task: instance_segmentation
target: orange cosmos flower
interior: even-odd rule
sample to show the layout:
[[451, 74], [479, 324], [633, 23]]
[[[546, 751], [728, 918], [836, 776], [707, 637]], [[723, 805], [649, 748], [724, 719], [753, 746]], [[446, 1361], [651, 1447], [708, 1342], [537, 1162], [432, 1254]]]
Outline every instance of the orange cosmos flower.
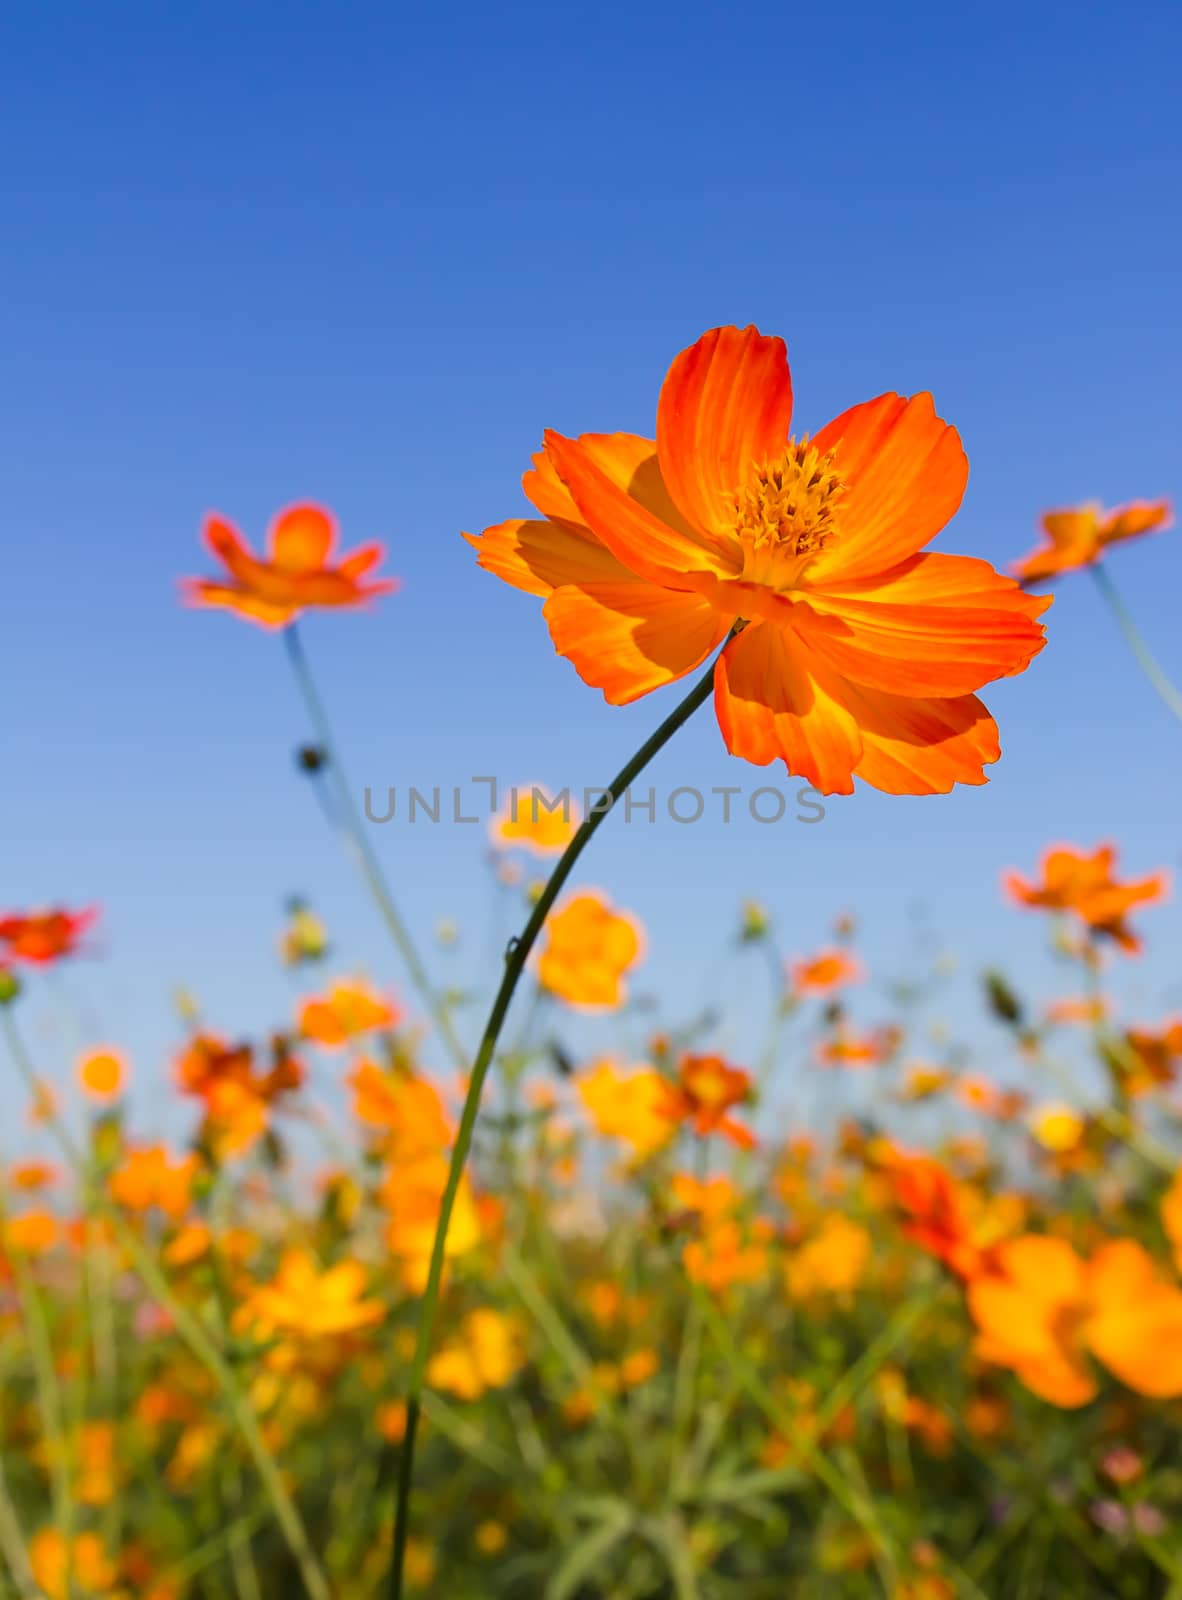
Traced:
[[828, 1294], [840, 1296], [852, 1293], [862, 1278], [872, 1256], [872, 1241], [869, 1232], [861, 1225], [837, 1213], [829, 1213], [823, 1216], [814, 1235], [787, 1258], [784, 1269], [786, 1287], [792, 1299], [801, 1300]]
[[572, 440], [549, 430], [523, 486], [542, 518], [506, 521], [470, 539], [484, 568], [544, 601], [554, 647], [612, 704], [625, 704], [694, 670], [737, 627], [715, 670], [715, 707], [729, 751], [762, 766], [778, 758], [824, 794], [852, 792], [854, 776], [892, 794], [947, 792], [957, 782], [980, 784], [1000, 752], [995, 724], [972, 691], [1024, 669], [1044, 641], [1038, 618], [1046, 604], [980, 560], [923, 551], [959, 507], [969, 470], [957, 433], [936, 415], [931, 395], [884, 395], [844, 412], [811, 439], [790, 437], [793, 397], [785, 344], [750, 327], [712, 329], [675, 359], [660, 393], [655, 442], [630, 434], [588, 434]]
[[1079, 1407], [1095, 1397], [1099, 1387], [1088, 1358], [1093, 1356], [1129, 1387], [1144, 1395], [1161, 1398], [1182, 1395], [1182, 1291], [1162, 1278], [1144, 1248], [1130, 1239], [1105, 1243], [1086, 1261], [1065, 1240], [1026, 1234], [997, 1247], [997, 1273], [969, 1285], [969, 1307], [979, 1330], [977, 1352], [983, 1359], [1011, 1368], [1028, 1389], [1060, 1407]]
[[730, 1066], [722, 1057], [715, 1055], [685, 1055], [679, 1064], [677, 1081], [674, 1085], [662, 1079], [664, 1097], [661, 1113], [675, 1123], [688, 1122], [696, 1135], [703, 1138], [718, 1131], [741, 1149], [753, 1149], [756, 1142], [755, 1135], [729, 1115], [732, 1108], [747, 1101], [751, 1094], [751, 1078], [746, 1072]]
[[536, 963], [539, 985], [572, 1006], [588, 1009], [612, 1009], [622, 1005], [625, 995], [624, 974], [641, 958], [643, 941], [641, 927], [631, 915], [613, 909], [605, 897], [590, 891], [575, 895], [546, 922], [546, 943]]
[[974, 1279], [991, 1269], [1000, 1229], [1004, 1227], [1004, 1214], [989, 1215], [978, 1194], [967, 1185], [957, 1181], [937, 1160], [927, 1156], [890, 1151], [885, 1166], [893, 1188], [895, 1202], [904, 1216], [903, 1233], [962, 1279]]
[[1015, 902], [1024, 906], [1074, 914], [1095, 935], [1113, 940], [1128, 953], [1135, 954], [1142, 948], [1140, 938], [1127, 926], [1126, 915], [1134, 905], [1163, 900], [1169, 888], [1169, 875], [1162, 871], [1143, 879], [1121, 884], [1114, 876], [1116, 849], [1111, 845], [1098, 846], [1091, 854], [1063, 844], [1046, 850], [1041, 862], [1042, 882], [1031, 882], [1012, 870], [1003, 875], [1003, 887]]
[[800, 996], [824, 994], [862, 980], [864, 974], [858, 961], [843, 951], [824, 951], [811, 958], [790, 963], [789, 972], [794, 992]]
[[309, 1251], [292, 1247], [284, 1252], [274, 1281], [255, 1288], [237, 1312], [235, 1322], [241, 1328], [252, 1327], [266, 1338], [280, 1331], [287, 1336], [310, 1340], [359, 1332], [380, 1322], [386, 1314], [380, 1302], [365, 1299], [366, 1272], [359, 1262], [347, 1260], [323, 1271]]
[[385, 552], [381, 543], [369, 543], [330, 565], [337, 539], [337, 521], [329, 510], [314, 504], [298, 504], [279, 513], [268, 529], [268, 559], [257, 558], [230, 522], [214, 514], [207, 518], [204, 530], [206, 545], [227, 570], [228, 580], [182, 579], [183, 596], [190, 605], [227, 608], [266, 628], [283, 628], [309, 607], [355, 607], [398, 588], [396, 580], [363, 581], [383, 559]]
[[342, 981], [331, 985], [327, 996], [310, 999], [302, 1005], [299, 1017], [299, 1028], [304, 1037], [315, 1041], [327, 1049], [341, 1048], [353, 1038], [379, 1028], [396, 1026], [401, 1020], [401, 1014], [396, 1006], [384, 1000], [365, 984], [359, 981]]
[[0, 918], [0, 946], [8, 946], [3, 953], [6, 958], [36, 965], [46, 965], [79, 952], [81, 937], [95, 922], [99, 914], [97, 906], [76, 913], [55, 909], [24, 914], [10, 914]]
[[507, 848], [518, 847], [543, 856], [560, 854], [574, 836], [580, 821], [579, 808], [566, 798], [558, 802], [541, 786], [532, 786], [529, 790], [522, 788], [512, 790], [503, 807], [490, 823], [490, 835], [494, 845]]
[[666, 1114], [668, 1084], [661, 1074], [645, 1066], [628, 1072], [605, 1060], [580, 1076], [575, 1087], [598, 1133], [605, 1137], [620, 1139], [630, 1147], [640, 1161], [663, 1147], [672, 1138], [673, 1128]]
[[1011, 570], [1024, 582], [1037, 581], [1091, 564], [1100, 559], [1108, 546], [1148, 532], [1167, 528], [1173, 521], [1170, 502], [1164, 500], [1155, 502], [1138, 501], [1105, 513], [1098, 503], [1047, 512], [1041, 517], [1041, 526], [1048, 540], [1014, 565]]
[[60, 1231], [57, 1219], [49, 1212], [36, 1210], [8, 1219], [2, 1230], [3, 1244], [14, 1255], [40, 1256], [53, 1250], [58, 1243]]
[[48, 1163], [40, 1161], [29, 1161], [16, 1164], [8, 1172], [8, 1182], [16, 1190], [24, 1192], [35, 1192], [54, 1186], [59, 1180], [60, 1174], [57, 1169]]
[[898, 1048], [902, 1040], [901, 1030], [893, 1025], [882, 1026], [866, 1034], [855, 1033], [844, 1024], [840, 1024], [831, 1038], [821, 1043], [817, 1049], [818, 1061], [827, 1066], [861, 1067], [878, 1065], [888, 1061]]
[[104, 1048], [86, 1053], [79, 1058], [76, 1069], [78, 1081], [85, 1093], [98, 1101], [106, 1101], [116, 1098], [121, 1091], [127, 1078], [127, 1068], [125, 1060], [121, 1053], [112, 1048]]
[[430, 1360], [427, 1371], [428, 1382], [432, 1388], [449, 1393], [462, 1400], [477, 1400], [488, 1390], [505, 1386], [523, 1365], [525, 1358], [523, 1329], [516, 1319], [489, 1308], [479, 1308], [465, 1316], [457, 1337], [447, 1342]]
[[1045, 1011], [1045, 1019], [1049, 1024], [1060, 1025], [1078, 1023], [1095, 1024], [1105, 1019], [1108, 1009], [1108, 1003], [1104, 996], [1065, 997], [1049, 1004]]
[[97, 1534], [86, 1532], [76, 1535], [70, 1543], [58, 1529], [48, 1527], [39, 1531], [29, 1542], [29, 1562], [38, 1589], [49, 1600], [68, 1600], [77, 1584], [93, 1595], [109, 1594], [118, 1582], [118, 1570], [107, 1556], [102, 1542]]
[[192, 1186], [200, 1165], [195, 1156], [189, 1156], [172, 1160], [164, 1146], [157, 1145], [128, 1151], [122, 1166], [111, 1176], [110, 1189], [115, 1201], [133, 1211], [146, 1211], [156, 1208], [172, 1219], [180, 1219], [189, 1208]]

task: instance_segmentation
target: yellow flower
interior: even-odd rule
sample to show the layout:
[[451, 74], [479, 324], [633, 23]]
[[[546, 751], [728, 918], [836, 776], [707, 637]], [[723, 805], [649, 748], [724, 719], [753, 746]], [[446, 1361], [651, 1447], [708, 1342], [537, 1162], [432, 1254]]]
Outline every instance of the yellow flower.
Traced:
[[825, 1294], [849, 1294], [860, 1281], [870, 1258], [872, 1245], [871, 1236], [865, 1228], [834, 1212], [825, 1216], [813, 1237], [793, 1253], [785, 1263], [785, 1281], [790, 1296], [797, 1300]]
[[1086, 1130], [1085, 1120], [1069, 1106], [1060, 1104], [1049, 1104], [1036, 1109], [1032, 1115], [1030, 1125], [1033, 1136], [1042, 1147], [1054, 1154], [1065, 1154], [1075, 1149], [1079, 1144]]
[[513, 788], [501, 810], [492, 820], [489, 831], [494, 846], [518, 847], [542, 856], [559, 855], [573, 837], [579, 825], [580, 818], [578, 809], [566, 794], [556, 799], [544, 787]]
[[638, 1159], [643, 1159], [666, 1145], [677, 1130], [665, 1113], [667, 1101], [667, 1084], [660, 1074], [651, 1068], [621, 1069], [609, 1060], [602, 1060], [580, 1077], [577, 1084], [578, 1093], [598, 1133], [605, 1137], [619, 1139], [630, 1147]]
[[623, 977], [642, 955], [642, 928], [631, 915], [614, 910], [604, 897], [589, 891], [577, 895], [551, 916], [546, 925], [547, 941], [536, 964], [540, 987], [575, 1007], [594, 1010], [609, 1010], [619, 1007], [627, 996]]
[[305, 1341], [357, 1332], [377, 1324], [385, 1314], [380, 1302], [363, 1299], [367, 1275], [359, 1262], [346, 1260], [322, 1272], [309, 1251], [293, 1247], [284, 1252], [276, 1278], [269, 1284], [257, 1287], [240, 1308], [236, 1321], [240, 1327], [254, 1327], [266, 1336], [279, 1332]]
[[463, 1320], [458, 1337], [445, 1344], [429, 1363], [426, 1376], [430, 1385], [465, 1400], [477, 1400], [486, 1390], [506, 1385], [525, 1362], [522, 1329], [515, 1319], [487, 1307], [470, 1312]]

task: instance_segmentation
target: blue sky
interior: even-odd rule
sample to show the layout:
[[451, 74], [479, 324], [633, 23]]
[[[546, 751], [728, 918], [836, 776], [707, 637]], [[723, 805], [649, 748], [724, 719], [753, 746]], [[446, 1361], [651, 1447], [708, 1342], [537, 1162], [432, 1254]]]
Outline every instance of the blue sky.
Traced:
[[[357, 783], [449, 785], [477, 772], [554, 785], [603, 782], [672, 704], [672, 695], [613, 711], [553, 655], [535, 603], [479, 571], [459, 535], [520, 511], [519, 477], [544, 428], [648, 431], [667, 362], [708, 325], [751, 321], [788, 339], [802, 428], [886, 389], [929, 389], [964, 437], [973, 470], [964, 509], [940, 544], [1007, 562], [1031, 544], [1046, 505], [1179, 493], [1177, 67], [1182, 15], [1167, 4], [796, 8], [766, 5], [428, 8], [260, 4], [10, 8], [0, 29], [4, 74], [3, 517], [0, 902], [102, 904], [102, 956], [68, 975], [88, 1030], [126, 1041], [150, 1084], [175, 1034], [168, 994], [183, 982], [228, 1032], [265, 1028], [290, 1012], [291, 993], [271, 954], [284, 896], [302, 890], [330, 920], [343, 960], [397, 982], [377, 926], [290, 764], [306, 728], [278, 642], [228, 617], [180, 610], [175, 578], [204, 569], [199, 522], [217, 507], [256, 541], [279, 504], [314, 497], [337, 509], [347, 543], [384, 538], [403, 591], [370, 616], [309, 619], [305, 636]], [[638, 911], [651, 935], [642, 985], [689, 1009], [724, 971], [716, 956], [747, 893], [771, 905], [787, 952], [815, 948], [835, 911], [858, 908], [868, 957], [890, 969], [918, 904], [971, 969], [996, 958], [1048, 984], [1041, 927], [1000, 904], [999, 869], [1032, 864], [1047, 840], [1117, 838], [1136, 872], [1178, 860], [1179, 730], [1142, 683], [1086, 575], [1066, 585], [1049, 618], [1051, 644], [1029, 673], [989, 691], [1006, 752], [988, 787], [929, 802], [862, 793], [831, 805], [822, 826], [609, 826], [583, 874]], [[478, 972], [489, 915], [479, 830], [389, 826], [376, 841], [410, 919], [425, 930], [449, 914], [466, 930], [455, 970]], [[1177, 677], [1178, 533], [1127, 548], [1112, 565], [1126, 599]], [[706, 711], [653, 770], [662, 787], [774, 781], [729, 759]], [[1168, 1002], [1180, 923], [1170, 908], [1147, 913], [1152, 953], [1125, 975], [1132, 1005], [1151, 1016]], [[66, 1048], [46, 998], [30, 1013], [47, 1058]]]

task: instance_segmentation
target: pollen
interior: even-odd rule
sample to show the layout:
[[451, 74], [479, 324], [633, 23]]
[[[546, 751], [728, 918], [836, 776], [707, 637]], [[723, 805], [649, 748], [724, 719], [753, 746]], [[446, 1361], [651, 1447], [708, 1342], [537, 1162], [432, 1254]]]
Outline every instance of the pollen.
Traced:
[[822, 452], [806, 439], [791, 441], [781, 462], [755, 467], [745, 484], [733, 495], [734, 531], [744, 551], [744, 577], [749, 581], [765, 583], [779, 589], [792, 588], [807, 567], [836, 536], [836, 513], [847, 486], [836, 468], [833, 454]]

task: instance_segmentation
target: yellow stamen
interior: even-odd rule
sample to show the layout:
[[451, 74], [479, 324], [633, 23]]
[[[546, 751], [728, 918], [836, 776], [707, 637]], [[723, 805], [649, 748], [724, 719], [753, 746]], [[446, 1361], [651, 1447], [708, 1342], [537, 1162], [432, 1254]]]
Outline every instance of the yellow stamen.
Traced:
[[806, 439], [791, 441], [781, 462], [755, 467], [746, 483], [732, 495], [735, 533], [743, 550], [741, 580], [766, 585], [781, 591], [794, 588], [809, 565], [836, 535], [835, 509], [847, 486], [835, 468], [834, 454], [821, 452]]

